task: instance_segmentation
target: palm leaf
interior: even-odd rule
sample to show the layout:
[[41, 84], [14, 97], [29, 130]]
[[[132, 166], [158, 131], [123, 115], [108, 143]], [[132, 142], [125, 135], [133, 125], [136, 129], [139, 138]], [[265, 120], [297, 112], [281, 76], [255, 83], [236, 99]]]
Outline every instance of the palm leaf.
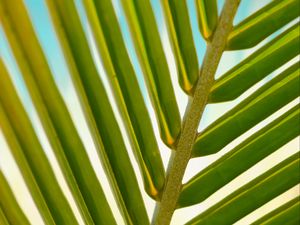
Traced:
[[199, 28], [203, 37], [208, 40], [212, 37], [213, 33], [216, 28], [218, 21], [217, 1], [215, 0], [196, 0], [198, 12]]
[[10, 224], [14, 225], [21, 224], [28, 225], [30, 224], [17, 202], [6, 180], [1, 170], [0, 173], [0, 196], [1, 194], [0, 203], [0, 220], [1, 224], [5, 225]]
[[28, 188], [35, 203], [44, 220], [45, 224], [55, 224], [52, 217], [46, 202], [36, 181], [26, 158], [20, 145], [9, 122], [1, 105], [0, 104], [0, 109], [1, 127], [8, 144], [12, 150], [11, 152], [15, 159], [21, 171]]
[[[150, 120], [137, 80], [123, 41], [121, 37], [121, 32], [118, 28], [118, 23], [113, 11], [112, 5], [108, 2], [103, 1], [93, 4], [92, 1], [86, 0], [84, 4], [88, 13], [90, 23], [92, 24], [92, 29], [97, 41], [97, 45], [103, 59], [108, 76], [121, 112], [123, 119], [127, 126], [128, 134], [130, 134], [131, 142], [143, 176], [145, 189], [152, 198], [157, 198], [164, 184], [164, 171], [158, 147]], [[100, 16], [105, 14], [112, 19], [108, 22]]]
[[[194, 177], [187, 183], [183, 186], [181, 195], [178, 202], [179, 208], [200, 202], [204, 200], [220, 188], [226, 185], [231, 180], [239, 175], [282, 146], [299, 135], [300, 133], [299, 129], [295, 126], [293, 126], [299, 118], [299, 111], [296, 106], [293, 109], [287, 112], [262, 129], [251, 136], [235, 148], [213, 163]], [[232, 165], [240, 165], [233, 168]], [[268, 146], [264, 144], [270, 142]], [[239, 164], [239, 162], [244, 162], [243, 164]], [[201, 191], [199, 191], [199, 187], [201, 187]]]
[[295, 24], [276, 38], [261, 48], [234, 67], [226, 73], [219, 79], [216, 82], [212, 88], [211, 92], [210, 101], [211, 102], [227, 101], [232, 100], [239, 96], [254, 84], [262, 79], [270, 73], [284, 64], [299, 54], [299, 48], [297, 47], [299, 44], [299, 24]]
[[160, 133], [161, 137], [165, 144], [171, 147], [174, 146], [180, 131], [180, 117], [173, 89], [171, 82], [170, 75], [166, 59], [163, 50], [155, 20], [151, 7], [150, 2], [146, 0], [137, 1], [129, 0], [121, 0], [132, 32], [131, 33], [135, 41], [135, 46], [144, 72], [151, 98], [156, 114], [157, 119], [159, 123]]
[[292, 224], [292, 223], [296, 224], [300, 222], [300, 218], [298, 215], [300, 208], [300, 201], [299, 196], [293, 199], [285, 204], [277, 208], [253, 223], [254, 224], [256, 225], [261, 224], [265, 224], [269, 225], [274, 224], [282, 224], [286, 222], [287, 221]]
[[[216, 153], [236, 138], [255, 125], [300, 95], [300, 90], [298, 84], [300, 82], [299, 69], [299, 62], [298, 62], [276, 77], [262, 87], [231, 110], [229, 111], [221, 117], [199, 134], [194, 145], [193, 157], [196, 157]], [[218, 142], [214, 142], [216, 137], [218, 138]], [[225, 131], [228, 135], [222, 135]], [[263, 107], [267, 101], [268, 105]]]
[[[71, 223], [71, 222], [76, 224], [76, 220], [68, 203], [61, 190], [40, 143], [37, 137], [21, 103], [16, 93], [13, 88], [11, 81], [7, 79], [8, 75], [3, 63], [0, 64], [1, 76], [5, 78], [1, 84], [1, 90], [0, 101], [2, 110], [1, 111], [1, 120], [3, 124], [10, 124], [22, 148], [31, 170], [35, 177], [36, 181], [40, 188], [55, 222]], [[65, 217], [64, 213], [69, 213]], [[48, 217], [46, 221], [51, 221]], [[9, 93], [9, 95], [5, 95], [5, 93]], [[11, 132], [7, 132], [9, 135]], [[60, 208], [57, 207], [59, 204]]]
[[[41, 45], [33, 19], [28, 14], [28, 3], [21, 0], [0, 0], [0, 22], [42, 126], [72, 196], [80, 214], [74, 212], [57, 178], [30, 119], [17, 93], [20, 87], [11, 81], [14, 74], [8, 72], [7, 67], [10, 61], [1, 51], [0, 72], [0, 128], [34, 202], [45, 224], [78, 224], [77, 217], [81, 218], [84, 224], [150, 224], [143, 194], [147, 194], [156, 205], [151, 224], [162, 225], [169, 224], [175, 211], [187, 206], [201, 203], [261, 161], [299, 136], [299, 104], [294, 101], [299, 95], [299, 61], [290, 61], [299, 55], [299, 24], [289, 25], [300, 15], [296, 0], [274, 0], [234, 26], [233, 22], [240, 0], [226, 0], [220, 15], [218, 15], [218, 1], [195, 0], [199, 30], [206, 42], [206, 52], [200, 70], [196, 50], [197, 42], [193, 12], [188, 2], [162, 0], [161, 5], [168, 29], [173, 52], [167, 52], [161, 37], [159, 7], [147, 0], [98, 1], [94, 0], [71, 1], [67, 0], [46, 0], [46, 6], [62, 53], [90, 133], [119, 209], [112, 208], [106, 192], [102, 187], [102, 177], [98, 178], [94, 167], [88, 155], [89, 147], [84, 145], [75, 125], [78, 121], [69, 110], [63, 99], [64, 91], [60, 91], [45, 50]], [[232, 224], [299, 183], [299, 151], [292, 156], [284, 155], [284, 160], [223, 198], [191, 220], [186, 224]], [[0, 224], [29, 224], [27, 217], [20, 207], [6, 179], [0, 170]], [[273, 33], [277, 33], [276, 37], [231, 68], [218, 79], [214, 78], [224, 51], [254, 47]], [[254, 224], [265, 224], [298, 223], [299, 197], [295, 198], [258, 219]], [[239, 103], [198, 133], [199, 122], [206, 119], [204, 111], [208, 104], [235, 100], [239, 97]], [[204, 161], [207, 155], [219, 158], [182, 184], [183, 177], [188, 164], [193, 157]], [[152, 105], [148, 107], [141, 90], [136, 69], [141, 66]], [[167, 58], [174, 55], [179, 85], [183, 91], [174, 89], [171, 78], [175, 73], [167, 63]], [[173, 151], [166, 172], [163, 167], [161, 155], [169, 153], [161, 151], [163, 144]], [[189, 100], [184, 115], [180, 115], [175, 92]], [[255, 91], [252, 87], [278, 69], [283, 70]], [[127, 24], [135, 49], [129, 46], [123, 22]], [[134, 172], [135, 164], [129, 157], [132, 148], [139, 170]], [[232, 141], [238, 141], [243, 134], [248, 136], [232, 148]], [[136, 173], [141, 175], [144, 189], [140, 188]], [[278, 117], [272, 115], [279, 110], [286, 111]], [[150, 118], [152, 108], [157, 120]], [[116, 211], [120, 211], [122, 219], [116, 217]], [[98, 68], [102, 62], [105, 74]], [[137, 53], [138, 61], [132, 54], [133, 49]], [[221, 153], [225, 147], [229, 149], [226, 154]], [[270, 122], [266, 125], [262, 122], [267, 118]], [[113, 92], [113, 98], [109, 98], [109, 91]], [[253, 93], [245, 97], [251, 88]], [[127, 20], [122, 19], [123, 10]], [[252, 135], [246, 134], [251, 129]]]
[[[99, 221], [103, 220], [98, 215], [106, 212], [107, 217], [107, 221], [111, 220], [110, 210], [108, 206], [102, 190], [97, 180], [95, 172], [92, 168], [85, 150], [65, 105], [57, 89], [43, 53], [35, 36], [23, 4], [18, 4], [19, 8], [13, 10], [14, 2], [10, 2], [5, 5], [7, 10], [7, 20], [11, 21], [10, 25], [15, 31], [14, 36], [18, 41], [11, 44], [16, 44], [13, 48], [19, 48], [19, 51], [23, 53], [24, 57], [31, 59], [27, 61], [32, 74], [27, 74], [23, 72], [24, 80], [31, 79], [30, 82], [39, 87], [39, 93], [45, 104], [45, 108], [49, 114], [49, 116], [57, 135], [64, 150], [65, 156], [68, 160], [69, 164], [73, 171], [74, 176], [85, 200], [85, 202], [95, 220]], [[19, 26], [14, 26], [14, 20], [18, 20], [18, 17], [23, 23], [23, 28]], [[24, 44], [30, 40], [31, 45]], [[30, 49], [32, 48], [37, 50], [33, 53]], [[99, 199], [103, 199], [103, 203], [98, 202]], [[26, 28], [26, 32], [22, 32], [24, 27]], [[46, 125], [46, 129], [52, 129], [50, 127]], [[23, 59], [20, 63], [25, 63]], [[39, 114], [43, 113], [40, 109]], [[38, 94], [36, 90], [34, 94]]]
[[0, 223], [4, 225], [9, 225], [8, 221], [1, 208], [0, 209]]
[[194, 89], [198, 78], [198, 62], [191, 29], [190, 25], [188, 12], [187, 7], [185, 1], [173, 1], [165, 0], [163, 2], [164, 10], [166, 14], [166, 18], [168, 22], [169, 32], [170, 32], [178, 67], [178, 81], [182, 89], [188, 94], [192, 95]]
[[[287, 0], [283, 1], [279, 0], [274, 0], [267, 5], [256, 12], [234, 27], [233, 31], [231, 33], [228, 38], [228, 42], [227, 47], [228, 50], [236, 50], [245, 48], [249, 48], [254, 46], [271, 34], [286, 24], [299, 16], [299, 13], [297, 0]], [[256, 35], [250, 35], [254, 33]]]
[[[198, 224], [202, 223], [211, 224], [231, 224], [268, 201], [292, 187], [300, 181], [299, 172], [299, 154], [297, 153], [285, 160], [268, 171], [234, 192], [214, 206], [210, 208], [204, 213], [196, 217], [186, 224]], [[241, 210], [236, 210], [237, 206], [241, 207]]]
[[[87, 42], [76, 11], [74, 3], [67, 1], [58, 1], [50, 2], [49, 0], [48, 4], [52, 9], [52, 15], [57, 11], [60, 18], [61, 24], [64, 29], [64, 34], [70, 46], [65, 46], [65, 50], [69, 48], [77, 67], [78, 74], [72, 74], [80, 77], [73, 78], [81, 82], [87, 97], [87, 100], [91, 108], [91, 112], [103, 145], [100, 149], [102, 157], [109, 162], [107, 170], [110, 175], [112, 185], [115, 190], [115, 194], [118, 199], [121, 210], [128, 223], [134, 223], [147, 224], [148, 221], [140, 191], [137, 187], [137, 182], [125, 148], [124, 142], [110, 104], [92, 58]], [[74, 23], [66, 23], [71, 16]], [[81, 54], [85, 54], [85, 60], [82, 60]], [[81, 48], [77, 48], [78, 43], [81, 43]], [[76, 29], [76, 35], [73, 34]], [[133, 207], [137, 207], [136, 211]]]

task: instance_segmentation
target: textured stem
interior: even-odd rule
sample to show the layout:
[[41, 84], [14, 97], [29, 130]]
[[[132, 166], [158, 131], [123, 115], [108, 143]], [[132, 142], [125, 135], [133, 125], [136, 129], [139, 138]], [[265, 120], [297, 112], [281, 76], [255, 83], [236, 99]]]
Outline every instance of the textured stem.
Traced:
[[241, 0], [227, 0], [225, 4], [216, 30], [213, 38], [211, 44], [208, 44], [199, 80], [197, 84], [193, 99], [186, 112], [184, 123], [177, 147], [176, 152], [170, 161], [167, 173], [167, 180], [162, 197], [161, 203], [157, 206], [153, 221], [153, 224], [158, 225], [169, 225], [174, 212], [181, 189], [183, 176], [187, 165], [191, 155], [192, 149], [197, 132], [197, 129], [205, 107], [211, 87], [214, 82], [214, 76], [226, 44], [227, 37], [232, 28], [232, 22], [240, 1]]

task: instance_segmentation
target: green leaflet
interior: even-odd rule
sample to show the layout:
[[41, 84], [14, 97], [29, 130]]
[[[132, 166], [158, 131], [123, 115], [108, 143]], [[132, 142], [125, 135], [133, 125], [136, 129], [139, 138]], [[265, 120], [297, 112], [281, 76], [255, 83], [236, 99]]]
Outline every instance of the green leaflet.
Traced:
[[129, 25], [134, 42], [140, 61], [142, 67], [144, 71], [145, 78], [156, 115], [159, 124], [160, 134], [162, 139], [165, 144], [174, 149], [174, 147], [181, 128], [181, 121], [180, 116], [171, 81], [167, 62], [165, 57], [157, 27], [151, 6], [149, 0], [121, 0], [126, 15], [128, 19]]
[[[9, 35], [8, 39], [21, 70], [24, 79], [27, 85], [35, 104], [43, 126], [47, 134], [50, 139], [58, 139], [57, 142], [53, 141], [51, 143], [55, 150], [58, 159], [64, 170], [64, 175], [69, 176], [66, 180], [68, 181], [84, 219], [88, 223], [93, 223], [90, 217], [91, 216], [95, 222], [100, 223], [100, 221], [113, 221], [113, 217], [99, 182], [89, 160], [88, 156], [73, 123], [70, 115], [55, 84], [50, 70], [42, 50], [36, 37], [24, 4], [10, 1], [3, 4], [5, 10], [4, 19], [4, 27]], [[98, 215], [103, 212], [105, 217]], [[81, 192], [76, 188], [77, 184]], [[86, 206], [89, 210], [91, 215], [87, 211]], [[70, 168], [74, 171], [72, 174]]]
[[300, 197], [298, 196], [281, 206], [267, 214], [253, 223], [253, 225], [262, 225], [260, 224], [267, 225], [273, 225], [286, 224], [290, 225], [295, 224], [299, 224], [300, 220], [300, 214], [299, 216], [300, 208]]
[[187, 223], [187, 225], [206, 224], [217, 224], [219, 225], [232, 224], [240, 219], [252, 211], [258, 208], [272, 199], [299, 183], [300, 179], [300, 175], [299, 168], [300, 164], [299, 153], [296, 153], [255, 179], [237, 190], [210, 208]]
[[217, 1], [215, 0], [195, 0], [197, 5], [198, 19], [200, 31], [204, 39], [209, 40], [211, 40], [214, 30], [215, 30], [218, 23], [218, 18]]
[[9, 224], [6, 217], [3, 212], [0, 206], [0, 224], [6, 225], [10, 225]]
[[57, 134], [50, 119], [49, 114], [46, 107], [35, 81], [34, 82], [32, 71], [28, 63], [26, 58], [23, 53], [18, 41], [12, 29], [10, 22], [3, 17], [3, 24], [5, 28], [5, 33], [8, 38], [14, 52], [14, 55], [22, 72], [23, 77], [25, 80], [28, 89], [32, 98], [33, 103], [39, 115], [40, 120], [43, 126], [51, 146], [58, 161], [65, 178], [68, 186], [72, 194], [82, 216], [84, 221], [88, 224], [93, 223], [78, 186], [72, 171], [68, 162], [60, 141], [57, 137]]
[[[244, 100], [242, 102], [215, 121], [197, 136], [193, 149], [193, 157], [197, 157], [210, 154], [216, 153], [240, 135], [291, 101], [298, 96], [300, 92], [299, 87], [300, 78], [299, 75], [299, 62], [298, 62], [276, 77], [267, 83], [250, 96]], [[217, 141], [215, 141], [217, 137]]]
[[126, 208], [122, 200], [121, 194], [119, 190], [109, 161], [104, 151], [101, 151], [104, 149], [102, 141], [95, 122], [90, 106], [81, 81], [78, 72], [68, 41], [66, 37], [65, 32], [61, 24], [61, 22], [55, 6], [52, 1], [48, 1], [47, 4], [51, 17], [53, 23], [61, 45], [64, 55], [66, 59], [68, 68], [69, 68], [73, 83], [74, 83], [83, 111], [96, 148], [97, 152], [101, 158], [106, 173], [112, 186], [114, 193], [117, 198], [117, 203], [120, 208]]
[[170, 224], [181, 190], [183, 177], [192, 152], [192, 148], [197, 134], [197, 129], [210, 93], [210, 90], [214, 82], [214, 75], [216, 70], [226, 43], [226, 38], [222, 38], [222, 36], [226, 37], [229, 33], [232, 27], [232, 22], [240, 1], [238, 0], [227, 0], [222, 11], [222, 15], [220, 21], [220, 25], [216, 30], [216, 38], [213, 38], [212, 44], [208, 47], [197, 86], [193, 97], [186, 108], [184, 119], [183, 117], [182, 132], [179, 138], [176, 148], [176, 153], [174, 152], [171, 156], [167, 172], [167, 180], [161, 200], [160, 204], [157, 205], [153, 218], [153, 224], [165, 225]]
[[197, 56], [194, 44], [187, 6], [185, 1], [163, 0], [164, 11], [168, 26], [171, 37], [171, 41], [173, 46], [177, 64], [178, 77], [179, 83], [181, 87], [187, 94], [192, 95], [199, 76], [199, 68]]
[[254, 46], [260, 42], [268, 36], [288, 23], [300, 15], [299, 10], [299, 4], [298, 0], [273, 0], [267, 5], [256, 12], [250, 16], [234, 27], [233, 31], [231, 33], [228, 38], [227, 50], [236, 50], [241, 49], [250, 48]]
[[[96, 40], [98, 50], [101, 54], [109, 80], [113, 89], [114, 93], [116, 99], [128, 132], [136, 158], [139, 164], [140, 170], [143, 175], [144, 187], [149, 196], [155, 199], [159, 198], [159, 194], [163, 187], [165, 178], [165, 174], [158, 146], [154, 134], [149, 115], [138, 84], [137, 79], [125, 46], [119, 26], [111, 1], [104, 0], [100, 1], [95, 1], [95, 6], [92, 0], [83, 0], [86, 9], [90, 24]], [[111, 20], [104, 20], [106, 16]]]
[[297, 125], [300, 115], [299, 110], [295, 106], [293, 109], [284, 114], [280, 117], [248, 138], [236, 147], [196, 175], [183, 186], [181, 195], [178, 202], [178, 207], [184, 207], [201, 202], [239, 175], [282, 146], [299, 135], [300, 131]]
[[[4, 214], [3, 210], [2, 210], [0, 206], [0, 224], [3, 225], [9, 225], [9, 223], [5, 215]], [[1, 170], [0, 172], [1, 174]]]
[[300, 51], [299, 44], [299, 24], [296, 24], [289, 29], [261, 48], [227, 72], [220, 78], [215, 83], [211, 90], [210, 103], [233, 100], [240, 95], [254, 84], [262, 79], [270, 73], [294, 57], [298, 55]]
[[[2, 107], [2, 105], [0, 102], [0, 126], [5, 138], [7, 143], [14, 158], [14, 159], [18, 166], [34, 202], [41, 215], [43, 220], [46, 225], [55, 225], [55, 223], [50, 212], [46, 202], [37, 183], [26, 158], [20, 145], [17, 139], [6, 115]], [[4, 77], [4, 73], [2, 73], [2, 79], [7, 79]]]
[[[44, 152], [34, 131], [30, 121], [13, 87], [2, 61], [0, 61], [0, 70], [1, 78], [0, 87], [0, 104], [1, 128], [3, 125], [3, 131], [8, 140], [14, 137], [11, 136], [12, 131], [6, 132], [9, 128], [7, 124], [10, 124], [19, 142], [28, 163], [38, 185], [44, 197], [48, 207], [56, 224], [77, 224], [75, 217], [56, 179], [49, 162]], [[47, 223], [52, 224], [51, 219], [46, 210], [42, 213]], [[19, 166], [22, 170], [24, 164]], [[34, 199], [37, 200], [38, 192]], [[25, 175], [28, 171], [23, 171]], [[15, 148], [13, 152], [18, 151]], [[12, 147], [11, 143], [9, 147]]]
[[[117, 201], [120, 209], [124, 216], [125, 221], [129, 224], [147, 224], [149, 223], [146, 211], [132, 166], [130, 162], [126, 148], [119, 128], [103, 85], [98, 73], [91, 54], [74, 2], [66, 0], [62, 1], [60, 0], [50, 1], [47, 2], [53, 20], [56, 25], [55, 27], [60, 37], [64, 53], [69, 62], [71, 61], [74, 63], [73, 68], [72, 78], [77, 87], [80, 86], [83, 90], [79, 92], [83, 107], [89, 112], [86, 113], [91, 121], [89, 125], [93, 133], [96, 132], [98, 136], [94, 135], [94, 140], [101, 142], [101, 146], [98, 148], [98, 152], [101, 157], [107, 173]], [[103, 215], [99, 213], [98, 216], [101, 217]], [[104, 220], [105, 224], [110, 223]], [[86, 109], [89, 104], [90, 108]]]
[[[123, 139], [129, 137], [143, 176], [145, 189], [151, 197], [159, 202], [165, 180], [161, 159], [148, 114], [142, 97], [126, 50], [115, 14], [110, 0], [84, 0], [89, 21], [79, 21], [74, 0], [47, 0], [51, 16], [79, 98], [95, 144], [110, 182], [126, 224], [150, 224]], [[79, 209], [86, 224], [116, 224], [102, 191], [73, 123], [53, 80], [48, 66], [26, 13], [22, 0], [0, 0], [0, 25], [11, 31], [9, 40], [40, 119]], [[172, 149], [190, 149], [194, 141], [193, 135], [182, 135], [178, 146], [181, 123], [169, 76], [168, 69], [149, 0], [123, 0], [130, 23], [136, 46], [152, 98], [163, 141]], [[73, 224], [73, 221], [60, 221], [57, 216], [74, 216], [72, 211], [54, 203], [50, 211], [47, 204], [51, 196], [69, 206], [62, 193], [56, 194], [56, 178], [46, 176], [52, 173], [42, 170], [49, 164], [45, 155], [39, 159], [29, 158], [28, 153], [42, 152], [42, 148], [25, 113], [12, 85], [10, 92], [17, 97], [10, 96], [4, 81], [0, 86], [0, 128], [3, 132], [18, 164], [42, 216], [48, 215], [48, 224]], [[197, 139], [195, 156], [210, 154], [219, 150], [238, 136], [299, 95], [299, 65], [297, 64], [274, 79], [250, 97], [224, 118], [215, 123], [216, 128], [207, 128]], [[296, 135], [300, 132], [295, 125], [299, 123], [299, 111], [294, 108], [248, 139], [241, 145], [222, 158], [223, 162], [212, 164], [217, 167], [202, 176], [193, 193], [187, 194], [188, 184], [183, 185], [182, 194], [189, 197], [178, 203], [182, 208], [188, 198], [199, 201], [199, 194], [209, 196], [208, 190], [212, 192], [225, 184]], [[272, 175], [257, 179], [231, 199], [223, 201], [206, 213], [202, 214], [209, 224], [231, 223], [232, 217], [238, 218], [257, 208], [292, 184], [287, 182], [285, 178], [290, 179], [299, 164], [299, 158], [296, 166], [290, 164], [282, 169], [277, 166]], [[185, 92], [192, 95], [194, 90], [193, 86], [197, 81], [198, 66], [190, 30], [185, 1], [165, 1], [170, 25], [173, 30], [172, 37], [179, 74], [179, 82]], [[297, 49], [299, 42], [292, 34], [285, 34], [284, 39], [275, 42], [258, 55], [264, 63], [260, 64], [253, 59], [254, 67], [248, 70], [248, 65], [240, 65], [247, 71], [240, 77], [238, 72], [228, 80], [230, 93], [228, 99], [234, 98], [279, 66], [282, 61], [288, 61], [283, 54], [290, 58], [299, 53]], [[222, 15], [221, 25], [213, 35], [216, 26], [209, 23], [214, 15], [216, 25], [218, 19], [216, 0], [207, 1], [203, 0], [204, 15], [207, 23], [202, 33], [208, 42], [208, 63], [204, 67], [209, 74], [215, 71], [227, 38], [219, 42], [223, 34], [228, 34], [239, 0], [227, 0]], [[163, 208], [159, 210], [157, 222], [162, 218], [168, 218], [173, 213], [182, 184], [181, 176], [191, 155], [178, 150], [182, 158], [169, 166], [176, 168], [167, 176], [171, 189], [163, 194], [166, 204], [157, 203]], [[92, 32], [113, 90], [121, 116], [127, 130], [125, 134], [121, 133], [97, 70], [85, 35], [89, 36]], [[197, 125], [196, 121], [201, 112], [187, 107], [187, 115], [192, 115], [185, 121], [193, 121], [188, 127], [195, 127], [193, 134], [195, 135]], [[212, 87], [213, 74], [209, 82], [203, 81], [203, 94], [194, 96], [205, 99], [194, 106], [205, 105], [209, 92], [206, 87]], [[223, 92], [217, 89], [217, 95], [213, 92], [212, 102], [223, 100]], [[280, 219], [286, 220], [296, 213], [289, 208]], [[48, 183], [54, 180], [55, 189], [51, 186], [40, 190], [38, 185]], [[242, 208], [241, 214], [237, 215], [233, 209]], [[0, 220], [5, 217], [0, 204]], [[82, 29], [85, 25], [89, 26], [87, 34]], [[277, 50], [274, 46], [277, 42], [282, 45]], [[3, 25], [7, 18], [12, 25]], [[229, 166], [238, 162], [237, 169]], [[263, 71], [264, 75], [257, 72], [255, 67]], [[13, 121], [20, 114], [22, 120]], [[253, 201], [254, 208], [246, 207]], [[215, 143], [219, 135], [221, 144]], [[223, 138], [224, 132], [228, 132], [228, 137]], [[55, 221], [51, 221], [54, 210]], [[39, 162], [43, 167], [34, 166]], [[219, 131], [224, 128], [223, 136]], [[240, 166], [242, 160], [247, 162]], [[222, 219], [217, 222], [219, 214]], [[245, 86], [241, 86], [246, 79]], [[209, 43], [213, 39], [213, 44]]]
[[[6, 217], [7, 221], [8, 219], [7, 225], [9, 221], [9, 224], [14, 225], [21, 225], [19, 224], [26, 225], [30, 225], [30, 223], [17, 202], [16, 198], [14, 197], [13, 193], [8, 184], [1, 170], [0, 169], [0, 218], [0, 222], [2, 222], [2, 215]], [[0, 223], [2, 224], [0, 225], [6, 225], [4, 224]], [[3, 211], [3, 215], [1, 212], [2, 211]]]

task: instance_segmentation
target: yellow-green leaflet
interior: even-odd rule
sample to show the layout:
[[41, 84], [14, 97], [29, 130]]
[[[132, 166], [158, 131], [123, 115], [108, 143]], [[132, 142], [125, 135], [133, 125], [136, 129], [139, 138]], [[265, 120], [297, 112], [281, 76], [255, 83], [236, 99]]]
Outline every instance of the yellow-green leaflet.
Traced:
[[[86, 151], [81, 140], [66, 106], [59, 92], [42, 49], [36, 36], [24, 4], [16, 0], [11, 1], [4, 1], [3, 5], [6, 13], [4, 16], [4, 28], [9, 35], [8, 40], [15, 56], [18, 64], [22, 72], [22, 75], [36, 106], [37, 111], [40, 116], [42, 124], [48, 136], [57, 138], [63, 150], [55, 150], [56, 154], [59, 154], [60, 163], [65, 163], [61, 168], [65, 169], [69, 166], [72, 170], [74, 178], [73, 179], [71, 172], [67, 171], [64, 175], [71, 175], [67, 180], [69, 182], [72, 178], [72, 184], [69, 186], [74, 186], [75, 179], [82, 197], [77, 189], [75, 198], [78, 205], [87, 221], [91, 221], [85, 206], [89, 209], [90, 214], [94, 221], [99, 221], [109, 220], [113, 221], [113, 217], [104, 194], [101, 186], [92, 167]], [[98, 215], [104, 212], [105, 218]], [[82, 196], [85, 202], [83, 204]]]
[[188, 225], [197, 224], [214, 224], [223, 225], [232, 224], [247, 215], [247, 214], [263, 205], [275, 197], [283, 193], [299, 183], [300, 179], [300, 175], [299, 168], [300, 164], [299, 153], [294, 154], [271, 169], [240, 188], [204, 212], [187, 223]]
[[244, 60], [235, 66], [219, 78], [216, 81], [211, 90], [210, 101], [211, 103], [232, 100], [236, 98], [253, 85], [284, 64], [299, 54], [300, 50], [299, 46], [300, 42], [299, 35], [300, 37], [300, 29], [299, 24], [295, 24], [268, 43], [256, 51]]
[[[59, 34], [64, 53], [69, 63], [73, 61], [71, 76], [76, 86], [80, 88], [78, 93], [81, 99], [82, 106], [86, 112], [86, 117], [88, 118], [90, 128], [93, 134], [94, 141], [99, 145], [97, 149], [103, 163], [120, 210], [127, 224], [147, 224], [149, 223], [143, 200], [137, 182], [123, 139], [121, 132], [102, 82], [99, 75], [86, 37], [74, 2], [66, 0], [56, 0], [52, 1], [48, 0], [47, 3], [50, 10], [55, 27]], [[101, 212], [96, 215], [102, 217]], [[104, 220], [105, 224], [110, 223]], [[72, 19], [72, 23], [68, 22]]]
[[[200, 172], [183, 185], [182, 192], [178, 202], [178, 207], [186, 207], [203, 201], [228, 183], [266, 157], [271, 154], [285, 144], [297, 137], [300, 133], [299, 128], [295, 125], [299, 119], [299, 112], [294, 106], [294, 109], [289, 111], [252, 135], [236, 147]], [[242, 160], [243, 164], [239, 164]], [[201, 191], [198, 190], [201, 186]], [[236, 165], [233, 168], [232, 165]]]
[[215, 0], [195, 0], [195, 1], [197, 5], [198, 19], [200, 31], [202, 35], [205, 39], [209, 41], [212, 37], [214, 31], [218, 23], [218, 18], [217, 1]]
[[133, 0], [121, 0], [122, 4], [129, 23], [136, 50], [138, 54], [143, 70], [154, 109], [158, 120], [161, 138], [165, 144], [171, 147], [174, 147], [181, 128], [181, 120], [170, 77], [170, 73], [163, 49], [158, 30], [150, 3], [148, 0], [141, 0], [137, 1]]
[[300, 218], [299, 214], [300, 210], [300, 196], [297, 196], [283, 205], [277, 208], [254, 222], [253, 225], [262, 225], [260, 224], [268, 225], [272, 225], [285, 224], [288, 220], [290, 224], [299, 224], [300, 222]]
[[27, 218], [21, 209], [5, 177], [1, 170], [0, 171], [0, 219], [1, 225], [10, 225], [8, 224], [15, 225], [20, 225], [18, 224], [26, 225], [30, 225], [30, 224]]
[[199, 74], [199, 70], [198, 61], [193, 39], [186, 2], [184, 1], [163, 0], [164, 12], [171, 37], [171, 40], [173, 47], [177, 63], [178, 79], [181, 87], [187, 94], [192, 95], [193, 91], [198, 79]]
[[227, 50], [236, 50], [248, 48], [253, 47], [268, 36], [299, 16], [300, 16], [299, 4], [299, 0], [273, 0], [267, 5], [256, 12], [235, 26], [228, 38]]
[[[138, 84], [137, 79], [124, 43], [119, 25], [110, 0], [95, 1], [95, 5], [92, 0], [83, 0], [86, 9], [88, 18], [96, 41], [96, 45], [101, 57], [116, 100], [117, 100], [119, 109], [129, 136], [131, 143], [143, 177], [144, 185], [146, 191], [152, 198], [157, 199], [159, 194], [163, 187], [165, 178], [164, 170], [158, 146], [154, 134], [150, 118], [142, 95]], [[110, 20], [108, 21], [104, 19], [104, 15], [109, 16]]]
[[[18, 160], [19, 163], [23, 163], [19, 167], [22, 168], [28, 164], [37, 184], [38, 185], [48, 207], [54, 221], [57, 224], [61, 223], [66, 224], [71, 223], [76, 225], [77, 221], [66, 198], [65, 197], [60, 187], [53, 171], [42, 147], [20, 100], [14, 88], [7, 71], [1, 59], [0, 62], [0, 72], [1, 76], [0, 89], [0, 120], [1, 128], [3, 127], [4, 136], [8, 139], [11, 147], [12, 132], [16, 138], [28, 163], [24, 164], [24, 160]], [[48, 224], [53, 224], [49, 215], [46, 207], [42, 207], [44, 211], [43, 215]], [[37, 201], [39, 201], [39, 194], [33, 198]], [[24, 174], [30, 175], [28, 171], [24, 171]], [[18, 149], [15, 149], [16, 153]]]
[[[193, 157], [196, 157], [216, 153], [236, 138], [261, 121], [287, 104], [294, 99], [299, 96], [300, 91], [299, 82], [300, 84], [299, 67], [299, 62], [297, 62], [279, 75], [264, 85], [259, 89], [232, 109], [215, 121], [197, 136], [193, 149]], [[218, 142], [214, 141], [218, 137]], [[225, 131], [227, 135], [223, 135]]]

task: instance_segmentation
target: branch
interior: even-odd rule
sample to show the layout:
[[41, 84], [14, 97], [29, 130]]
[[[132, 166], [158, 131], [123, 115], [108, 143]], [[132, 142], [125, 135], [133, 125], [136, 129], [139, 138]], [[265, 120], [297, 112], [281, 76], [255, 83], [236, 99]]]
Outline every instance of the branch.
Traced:
[[214, 82], [214, 76], [226, 44], [227, 38], [232, 28], [232, 22], [240, 1], [241, 0], [227, 0], [224, 6], [218, 25], [211, 43], [207, 45], [207, 49], [198, 83], [197, 84], [193, 99], [186, 113], [184, 123], [177, 147], [176, 152], [170, 161], [167, 173], [167, 179], [161, 202], [157, 207], [153, 220], [153, 224], [158, 225], [168, 225], [176, 208], [177, 201], [180, 193], [181, 192], [182, 180], [186, 167], [190, 158], [198, 127], [201, 118], [212, 86]]

